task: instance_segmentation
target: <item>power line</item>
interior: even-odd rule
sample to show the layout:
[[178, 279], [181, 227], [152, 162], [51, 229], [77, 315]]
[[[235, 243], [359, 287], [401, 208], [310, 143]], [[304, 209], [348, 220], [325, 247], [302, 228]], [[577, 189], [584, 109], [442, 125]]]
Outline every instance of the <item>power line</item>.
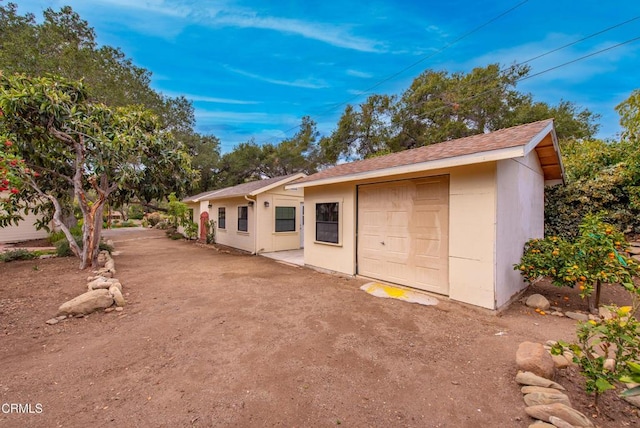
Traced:
[[[343, 102], [335, 104], [328, 109], [316, 115], [317, 116], [322, 116], [327, 114], [342, 106], [347, 104], [374, 89], [402, 74], [410, 69], [442, 52], [480, 30], [520, 7], [530, 0], [524, 0], [503, 12], [480, 25], [458, 37], [438, 50], [430, 54], [425, 56], [397, 72], [392, 74], [377, 82], [363, 91], [359, 94], [354, 96]], [[283, 134], [286, 135], [291, 131], [299, 128], [299, 124], [284, 131]], [[268, 139], [263, 141], [262, 143], [266, 143], [273, 138]]]

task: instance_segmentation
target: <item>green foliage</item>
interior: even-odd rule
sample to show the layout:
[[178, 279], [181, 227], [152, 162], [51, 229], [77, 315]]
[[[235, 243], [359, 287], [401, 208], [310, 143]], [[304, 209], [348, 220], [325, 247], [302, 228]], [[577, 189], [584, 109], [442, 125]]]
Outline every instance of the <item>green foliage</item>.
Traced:
[[15, 144], [30, 170], [38, 172], [42, 177], [22, 176], [26, 187], [20, 194], [23, 199], [28, 200], [36, 196], [48, 201], [55, 207], [54, 214], [63, 231], [67, 228], [62, 222], [63, 206], [69, 206], [70, 189], [78, 200], [83, 216], [83, 252], [69, 236], [71, 250], [79, 257], [83, 268], [95, 261], [102, 222], [102, 209], [110, 197], [120, 199], [125, 196], [138, 194], [141, 199], [158, 198], [172, 190], [184, 192], [197, 176], [190, 166], [190, 159], [183, 146], [175, 141], [171, 135], [161, 130], [157, 119], [151, 112], [134, 107], [112, 109], [102, 104], [92, 103], [88, 92], [82, 82], [76, 82], [57, 77], [32, 78], [22, 75], [6, 76], [0, 77], [0, 108], [4, 114], [0, 118], [0, 131], [13, 136]]
[[[640, 364], [632, 361], [627, 361], [628, 373], [620, 377], [621, 382], [629, 383], [633, 383], [640, 384]], [[625, 391], [620, 395], [624, 397], [640, 395], [640, 386], [636, 386]]]
[[28, 260], [37, 258], [40, 256], [36, 253], [25, 249], [18, 249], [14, 250], [3, 252], [5, 253], [0, 253], [0, 262], [8, 262], [16, 260]]
[[617, 106], [616, 109], [620, 116], [620, 125], [624, 128], [623, 139], [636, 142], [640, 141], [640, 89], [637, 89], [632, 92], [628, 98]]
[[168, 198], [169, 202], [169, 210], [168, 208], [169, 221], [172, 226], [176, 228], [181, 225], [185, 225], [188, 220], [191, 220], [188, 216], [189, 210], [188, 205], [178, 200], [175, 193], [171, 193]]
[[164, 219], [164, 217], [161, 213], [157, 212], [155, 212], [147, 214], [146, 219], [151, 226], [154, 227]]
[[[612, 315], [610, 319], [601, 318], [579, 323], [577, 329], [577, 335], [578, 343], [571, 348], [575, 355], [574, 360], [581, 368], [582, 373], [586, 378], [586, 392], [595, 395], [596, 405], [598, 396], [607, 390], [614, 389], [616, 381], [627, 378], [633, 374], [632, 369], [640, 354], [640, 322], [633, 316], [634, 308], [630, 306], [618, 308], [610, 305], [608, 308]], [[610, 367], [605, 363], [608, 358], [614, 361]]]
[[187, 220], [184, 224], [183, 228], [184, 226], [185, 235], [186, 235], [188, 239], [193, 239], [197, 237], [198, 231], [198, 224], [190, 220]]
[[142, 220], [144, 216], [144, 210], [141, 205], [135, 204], [133, 204], [128, 207], [128, 215], [130, 219], [138, 220]]
[[209, 244], [215, 244], [216, 240], [216, 221], [212, 220], [210, 220], [206, 225], [206, 243]]
[[527, 282], [532, 283], [542, 277], [549, 277], [555, 286], [579, 286], [582, 298], [590, 296], [595, 289], [597, 291], [595, 307], [599, 305], [599, 291], [601, 283], [619, 283], [630, 291], [636, 290], [632, 277], [638, 274], [638, 264], [622, 252], [628, 246], [624, 236], [610, 224], [603, 221], [602, 215], [587, 214], [579, 226], [579, 235], [575, 240], [569, 241], [555, 236], [531, 240], [525, 244], [524, 253], [519, 264], [513, 268], [519, 270]]

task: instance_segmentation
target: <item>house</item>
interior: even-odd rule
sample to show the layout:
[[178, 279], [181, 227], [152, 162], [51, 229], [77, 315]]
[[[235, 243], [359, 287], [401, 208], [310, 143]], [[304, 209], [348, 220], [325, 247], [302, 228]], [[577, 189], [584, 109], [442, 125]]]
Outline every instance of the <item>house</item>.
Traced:
[[[34, 214], [31, 210], [27, 213], [21, 212], [20, 214], [23, 219], [16, 225], [12, 223], [12, 224], [5, 227], [0, 227], [0, 243], [13, 243], [31, 240], [48, 238], [49, 233], [44, 229], [36, 230], [35, 223], [42, 218], [41, 214]], [[49, 225], [50, 230], [54, 230], [53, 223], [52, 220]], [[0, 194], [0, 198], [7, 195]]]
[[202, 239], [206, 238], [206, 223], [211, 221], [215, 222], [215, 237], [217, 243], [253, 253], [270, 252], [303, 248], [304, 238], [302, 225], [304, 220], [303, 193], [301, 189], [285, 190], [284, 186], [298, 179], [305, 177], [305, 174], [300, 173], [250, 182], [227, 188], [202, 193], [182, 200], [193, 210], [193, 219], [199, 226], [199, 235]]
[[304, 260], [306, 265], [344, 274], [361, 276], [404, 285], [447, 296], [451, 299], [494, 310], [504, 306], [526, 286], [513, 266], [521, 257], [524, 243], [529, 239], [544, 237], [544, 186], [563, 182], [564, 174], [552, 119], [537, 122], [336, 166], [298, 180], [287, 187], [303, 189], [306, 209]]

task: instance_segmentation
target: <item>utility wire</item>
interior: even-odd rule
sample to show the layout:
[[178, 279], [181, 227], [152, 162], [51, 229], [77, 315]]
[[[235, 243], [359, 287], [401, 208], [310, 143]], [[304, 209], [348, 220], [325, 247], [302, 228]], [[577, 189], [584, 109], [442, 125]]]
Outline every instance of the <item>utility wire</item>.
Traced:
[[[520, 7], [530, 0], [524, 0], [496, 16], [471, 30], [465, 33], [436, 51], [425, 56], [395, 73], [386, 77], [363, 91], [359, 94], [352, 97], [343, 102], [332, 105], [330, 108], [314, 116], [323, 116], [342, 106], [347, 104], [363, 95], [402, 74], [410, 69], [442, 52], [480, 30]], [[299, 127], [299, 124], [284, 131], [283, 132], [285, 135]], [[277, 137], [273, 137], [263, 141], [265, 143]]]

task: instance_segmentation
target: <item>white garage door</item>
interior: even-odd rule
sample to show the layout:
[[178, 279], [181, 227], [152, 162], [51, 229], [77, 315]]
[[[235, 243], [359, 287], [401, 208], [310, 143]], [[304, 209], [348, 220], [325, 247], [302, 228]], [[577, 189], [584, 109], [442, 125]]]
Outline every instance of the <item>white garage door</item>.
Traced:
[[449, 184], [448, 175], [418, 179], [358, 186], [358, 274], [365, 276], [409, 286], [441, 294], [448, 295], [448, 205]]

